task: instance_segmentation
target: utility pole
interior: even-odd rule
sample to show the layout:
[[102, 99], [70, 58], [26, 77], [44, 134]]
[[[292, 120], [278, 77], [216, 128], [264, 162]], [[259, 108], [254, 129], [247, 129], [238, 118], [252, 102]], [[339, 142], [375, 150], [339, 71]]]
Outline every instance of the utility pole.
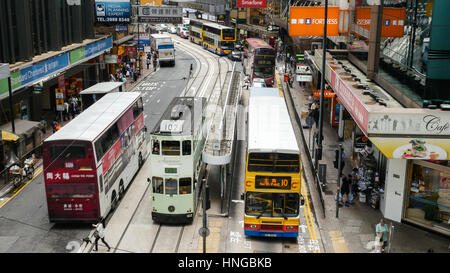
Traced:
[[[287, 38], [284, 42], [285, 50], [285, 69], [284, 73], [287, 73], [287, 63], [288, 65], [287, 53], [288, 49], [287, 44]], [[290, 10], [290, 0], [288, 0], [287, 13], [287, 19], [289, 22]], [[289, 23], [287, 23], [287, 28], [289, 25]], [[288, 34], [289, 36], [289, 32], [288, 30]]]
[[206, 253], [206, 238], [209, 234], [210, 233], [208, 227], [208, 218], [206, 212], [206, 210], [208, 210], [210, 206], [209, 193], [209, 189], [206, 183], [206, 179], [202, 179], [202, 207], [203, 211], [202, 218], [202, 226], [199, 230], [199, 234], [203, 237], [203, 253]]
[[325, 81], [326, 57], [326, 53], [327, 31], [327, 18], [328, 0], [325, 0], [325, 8], [324, 27], [323, 38], [322, 51], [323, 49], [322, 64], [321, 83], [320, 104], [319, 123], [318, 142], [315, 159], [315, 162], [314, 166], [317, 173], [319, 159], [320, 160], [322, 157], [322, 141], [323, 119], [323, 114], [324, 110], [323, 106], [324, 96]]

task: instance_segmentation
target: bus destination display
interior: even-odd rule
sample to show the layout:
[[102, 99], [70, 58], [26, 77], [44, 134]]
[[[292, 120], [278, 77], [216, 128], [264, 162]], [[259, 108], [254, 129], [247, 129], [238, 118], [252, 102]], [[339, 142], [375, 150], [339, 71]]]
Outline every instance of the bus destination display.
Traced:
[[258, 189], [272, 189], [289, 190], [291, 187], [291, 177], [268, 176], [267, 176], [256, 176], [255, 179], [255, 188]]

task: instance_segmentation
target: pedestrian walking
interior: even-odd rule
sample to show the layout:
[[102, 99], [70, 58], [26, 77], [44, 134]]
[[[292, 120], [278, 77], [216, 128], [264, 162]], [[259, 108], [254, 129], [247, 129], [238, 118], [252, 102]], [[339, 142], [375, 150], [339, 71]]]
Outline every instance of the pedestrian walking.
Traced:
[[351, 192], [353, 196], [353, 199], [350, 203], [353, 204], [353, 201], [357, 196], [358, 192], [358, 170], [357, 168], [353, 168], [351, 175], [351, 182], [352, 180], [351, 187]]
[[147, 70], [149, 70], [149, 65], [150, 67], [151, 62], [150, 58], [147, 58], [146, 60]]
[[157, 62], [156, 58], [153, 58], [153, 68], [155, 72], [157, 68]]
[[381, 244], [381, 252], [384, 253], [385, 253], [385, 249], [387, 245], [388, 237], [388, 228], [386, 224], [385, 223], [383, 218], [381, 218], [379, 223], [376, 226], [376, 242], [382, 243]]
[[98, 251], [98, 241], [101, 239], [104, 244], [108, 247], [108, 252], [110, 249], [110, 247], [105, 240], [104, 227], [101, 219], [100, 222], [92, 225], [95, 229], [94, 234], [95, 239], [94, 243], [95, 249], [92, 251]]
[[348, 174], [348, 176], [344, 176], [342, 180], [340, 188], [340, 192], [342, 195], [343, 202], [344, 200], [344, 194], [345, 196], [345, 206], [348, 207], [350, 206], [349, 200], [349, 196], [351, 188], [351, 174]]
[[64, 103], [63, 119], [65, 121], [70, 120], [69, 115], [69, 104], [66, 100]]
[[244, 80], [244, 85], [248, 91], [249, 88], [250, 82], [249, 76], [247, 75]]

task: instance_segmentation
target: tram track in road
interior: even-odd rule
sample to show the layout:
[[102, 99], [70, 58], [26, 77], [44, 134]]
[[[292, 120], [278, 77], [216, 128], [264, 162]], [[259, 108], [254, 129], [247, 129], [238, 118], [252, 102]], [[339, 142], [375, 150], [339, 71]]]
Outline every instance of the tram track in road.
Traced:
[[[229, 60], [216, 55], [210, 52], [205, 50], [197, 45], [192, 43], [182, 43], [180, 39], [176, 35], [174, 39], [180, 47], [184, 48], [186, 53], [192, 56], [198, 63], [202, 64], [206, 63], [207, 65], [206, 73], [201, 74], [201, 78], [199, 75], [202, 70], [202, 66], [197, 70], [190, 85], [188, 85], [184, 92], [184, 96], [193, 96], [200, 97], [204, 96], [208, 89], [214, 76], [216, 76], [214, 80], [214, 84], [212, 85], [211, 90], [215, 88], [218, 80], [221, 80], [221, 84], [223, 81], [219, 78], [223, 76], [224, 80], [227, 72], [231, 71], [232, 64]], [[190, 92], [194, 83], [198, 83], [198, 87], [196, 88], [196, 92]], [[222, 71], [221, 66], [225, 63], [227, 67], [225, 73], [220, 72]], [[218, 64], [218, 73], [216, 73], [216, 67], [214, 63], [216, 60]], [[197, 54], [193, 54], [191, 53], [199, 53]]]

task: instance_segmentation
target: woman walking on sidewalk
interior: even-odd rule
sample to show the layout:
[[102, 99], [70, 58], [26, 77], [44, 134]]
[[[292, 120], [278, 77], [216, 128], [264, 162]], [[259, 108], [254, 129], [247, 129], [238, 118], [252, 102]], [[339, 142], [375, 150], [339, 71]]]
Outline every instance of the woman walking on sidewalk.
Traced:
[[110, 247], [105, 240], [104, 229], [102, 222], [102, 220], [100, 220], [98, 224], [93, 224], [92, 226], [96, 228], [96, 230], [94, 232], [95, 241], [94, 242], [95, 249], [92, 251], [98, 251], [98, 241], [101, 239], [104, 244], [108, 247], [108, 252], [110, 249]]
[[384, 253], [385, 253], [385, 249], [387, 245], [388, 237], [388, 228], [384, 221], [383, 217], [378, 224], [376, 226], [376, 235], [377, 233], [376, 239], [382, 244], [381, 247], [381, 252]]

